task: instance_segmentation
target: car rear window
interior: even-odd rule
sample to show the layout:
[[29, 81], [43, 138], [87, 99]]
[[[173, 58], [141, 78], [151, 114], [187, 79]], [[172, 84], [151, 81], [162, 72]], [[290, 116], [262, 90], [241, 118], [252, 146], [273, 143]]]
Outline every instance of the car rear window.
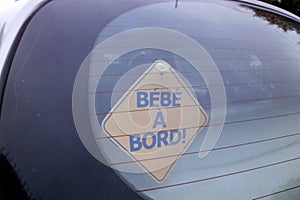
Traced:
[[[300, 49], [300, 26], [297, 22], [269, 11], [236, 2], [220, 1], [209, 1], [199, 2], [181, 1], [175, 6], [175, 1], [127, 1], [102, 2], [93, 0], [85, 1], [57, 1], [53, 0], [46, 5], [30, 20], [18, 47], [9, 74], [2, 107], [0, 127], [0, 144], [16, 168], [27, 191], [35, 199], [140, 199], [144, 198], [159, 199], [195, 199], [200, 197], [204, 199], [246, 199], [261, 198], [270, 194], [273, 198], [292, 199], [299, 194], [300, 177], [298, 171], [300, 163], [299, 153], [300, 129], [299, 125], [300, 109], [299, 105], [300, 95], [299, 79]], [[146, 172], [135, 173], [113, 170], [104, 165], [90, 154], [92, 148], [83, 142], [75, 127], [72, 110], [72, 97], [76, 76], [86, 57], [91, 68], [98, 66], [99, 62], [107, 62], [108, 66], [101, 76], [92, 71], [88, 81], [94, 81], [97, 85], [91, 96], [95, 113], [109, 113], [113, 106], [143, 72], [135, 73], [122, 85], [122, 78], [138, 65], [148, 66], [158, 60], [166, 60], [186, 81], [193, 94], [208, 115], [208, 126], [204, 126], [189, 147], [182, 153], [163, 182], [159, 183], [153, 181]], [[172, 30], [190, 37], [205, 50], [217, 68], [199, 74], [190, 62], [180, 55], [160, 49], [144, 47], [130, 51], [113, 59], [115, 55], [108, 54], [104, 60], [98, 60], [97, 49], [103, 42], [120, 33], [146, 27], [152, 27]], [[226, 113], [222, 134], [209, 154], [203, 159], [199, 159], [200, 148], [207, 137], [212, 115], [226, 105]], [[216, 111], [212, 111], [212, 92], [222, 86], [225, 90], [226, 101], [220, 100], [216, 106]], [[207, 83], [203, 77], [213, 77], [216, 73], [220, 74], [223, 81], [222, 85], [213, 82]], [[136, 161], [126, 157], [129, 161], [120, 164], [126, 167], [136, 166]], [[177, 41], [170, 48], [192, 48]], [[104, 120], [105, 114], [95, 116], [99, 124]], [[125, 47], [121, 45], [107, 51], [118, 51]], [[164, 38], [158, 35], [156, 41], [163, 42]], [[192, 59], [203, 62], [199, 56]], [[123, 89], [117, 92], [113, 89], [117, 87]], [[108, 155], [108, 159], [113, 159], [113, 155]], [[144, 35], [132, 35], [137, 38]]]

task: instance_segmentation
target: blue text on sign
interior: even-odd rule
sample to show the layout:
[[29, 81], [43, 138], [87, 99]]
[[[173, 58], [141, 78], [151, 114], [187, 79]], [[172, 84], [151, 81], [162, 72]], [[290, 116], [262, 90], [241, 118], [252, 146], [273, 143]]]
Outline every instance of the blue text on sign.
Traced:
[[137, 97], [137, 106], [138, 108], [153, 107], [166, 107], [171, 106], [176, 107], [180, 107], [180, 102], [182, 93], [180, 92], [164, 92], [166, 91], [161, 92], [157, 91], [153, 91], [149, 92], [140, 91], [136, 93]]
[[129, 137], [130, 147], [130, 151], [132, 152], [136, 152], [142, 150], [143, 148], [149, 150], [154, 148], [158, 148], [172, 146], [177, 144], [180, 142], [185, 143], [186, 133], [186, 129], [181, 129], [183, 130], [177, 130], [161, 131], [157, 133], [156, 134], [151, 132], [143, 134], [138, 134], [130, 135]]

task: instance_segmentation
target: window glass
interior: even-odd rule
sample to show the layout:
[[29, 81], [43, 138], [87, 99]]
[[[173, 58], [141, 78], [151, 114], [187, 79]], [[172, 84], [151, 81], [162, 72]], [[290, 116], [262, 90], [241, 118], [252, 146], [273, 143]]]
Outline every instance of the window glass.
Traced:
[[[269, 192], [282, 190], [299, 185], [294, 179], [299, 161], [280, 165], [277, 163], [297, 156], [298, 152], [293, 152], [292, 147], [299, 145], [298, 127], [299, 107], [299, 61], [300, 49], [299, 24], [290, 20], [272, 13], [230, 2], [181, 2], [177, 8], [172, 7], [173, 3], [162, 3], [145, 6], [126, 12], [113, 20], [99, 33], [95, 46], [116, 34], [137, 28], [150, 27], [161, 27], [178, 31], [189, 36], [203, 46], [216, 64], [223, 78], [227, 100], [227, 109], [225, 125], [221, 136], [213, 151], [203, 160], [198, 158], [199, 149], [208, 127], [204, 128], [184, 154], [177, 162], [164, 182], [157, 184], [146, 174], [121, 173], [137, 190], [155, 199], [185, 198], [194, 199], [200, 195], [204, 198], [220, 199], [241, 198], [253, 198]], [[96, 110], [100, 113], [110, 112], [111, 107], [103, 107], [105, 100], [110, 101], [111, 94], [100, 93], [106, 89], [112, 91], [119, 78], [132, 68], [139, 64], [153, 63], [156, 59], [162, 59], [167, 61], [188, 80], [197, 98], [209, 115], [211, 106], [210, 95], [205, 82], [197, 72], [182, 58], [149, 49], [141, 49], [119, 58], [108, 67], [98, 85], [96, 99], [99, 106]], [[270, 164], [276, 165], [265, 170], [256, 170], [252, 168]], [[227, 193], [221, 192], [227, 184], [234, 189]], [[296, 189], [281, 195], [291, 196], [300, 191]], [[181, 46], [180, 41], [173, 46]], [[100, 122], [104, 117], [97, 117]], [[230, 176], [236, 172], [240, 175]], [[206, 73], [215, 73], [213, 70]], [[279, 175], [278, 170], [283, 170]]]
[[[272, 13], [235, 2], [219, 1], [208, 1], [200, 2], [180, 1], [175, 9], [175, 2], [146, 1], [148, 2], [123, 1], [103, 2], [91, 0], [85, 1], [51, 1], [34, 16], [25, 31], [15, 55], [9, 75], [2, 107], [0, 127], [0, 144], [16, 168], [30, 195], [38, 199], [133, 199], [148, 198], [159, 199], [252, 199], [269, 195], [275, 199], [291, 199], [300, 194], [299, 156], [300, 80], [300, 28], [299, 23]], [[90, 66], [98, 66], [97, 61], [92, 59], [98, 52], [92, 50], [114, 35], [135, 29], [146, 27], [157, 27], [176, 31], [191, 38], [205, 50], [216, 66], [218, 70], [206, 70], [205, 77], [213, 77], [215, 73], [219, 73], [223, 81], [226, 94], [226, 102], [219, 102], [218, 108], [223, 108], [226, 103], [226, 116], [222, 133], [210, 154], [203, 159], [199, 159], [200, 147], [208, 133], [208, 126], [204, 126], [195, 138], [180, 156], [164, 180], [157, 184], [146, 172], [134, 173], [112, 170], [101, 163], [90, 154], [81, 141], [73, 121], [72, 104], [72, 95], [75, 79], [81, 65], [87, 56], [91, 55]], [[178, 72], [191, 90], [192, 94], [203, 107], [210, 123], [212, 112], [212, 93], [209, 88], [218, 88], [219, 84], [207, 83], [204, 78], [187, 59], [177, 54], [160, 49], [146, 47], [131, 51], [114, 59], [100, 77], [93, 73], [97, 86], [93, 99], [96, 113], [109, 113], [113, 106], [136, 80], [140, 77], [148, 66], [158, 60], [165, 60]], [[139, 65], [143, 65], [139, 72], [134, 74], [124, 85], [120, 84], [123, 76]], [[174, 48], [188, 48], [179, 41], [174, 44]], [[101, 115], [96, 117], [100, 125], [106, 115]], [[116, 86], [123, 89], [118, 93], [111, 93]], [[135, 161], [129, 158], [129, 165], [136, 165]], [[201, 57], [196, 56], [192, 59], [202, 62]], [[163, 37], [158, 37], [158, 41], [164, 41]], [[124, 46], [119, 45], [116, 52]], [[272, 195], [275, 191], [281, 193]]]

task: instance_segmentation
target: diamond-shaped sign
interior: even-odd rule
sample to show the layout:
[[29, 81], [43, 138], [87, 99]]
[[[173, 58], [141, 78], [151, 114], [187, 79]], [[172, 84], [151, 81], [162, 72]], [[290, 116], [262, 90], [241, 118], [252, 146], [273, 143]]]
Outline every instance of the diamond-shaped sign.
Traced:
[[131, 87], [114, 106], [102, 122], [102, 127], [105, 133], [112, 142], [124, 151], [148, 173], [155, 181], [159, 182], [163, 181], [176, 161], [188, 147], [207, 121], [207, 115], [191, 91], [191, 86], [187, 85], [181, 75], [176, 71], [166, 62], [162, 60], [158, 60], [151, 65], [135, 82]]

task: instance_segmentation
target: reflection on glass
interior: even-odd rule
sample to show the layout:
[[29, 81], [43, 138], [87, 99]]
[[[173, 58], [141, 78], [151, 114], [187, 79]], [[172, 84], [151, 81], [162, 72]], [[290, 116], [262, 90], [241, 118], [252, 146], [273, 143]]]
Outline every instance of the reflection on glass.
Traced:
[[253, 16], [259, 17], [267, 21], [271, 24], [273, 25], [277, 25], [280, 28], [285, 31], [296, 31], [299, 35], [300, 33], [300, 27], [299, 23], [289, 20], [284, 17], [277, 15], [273, 13], [260, 10], [255, 8], [251, 8], [255, 13], [255, 15]]

